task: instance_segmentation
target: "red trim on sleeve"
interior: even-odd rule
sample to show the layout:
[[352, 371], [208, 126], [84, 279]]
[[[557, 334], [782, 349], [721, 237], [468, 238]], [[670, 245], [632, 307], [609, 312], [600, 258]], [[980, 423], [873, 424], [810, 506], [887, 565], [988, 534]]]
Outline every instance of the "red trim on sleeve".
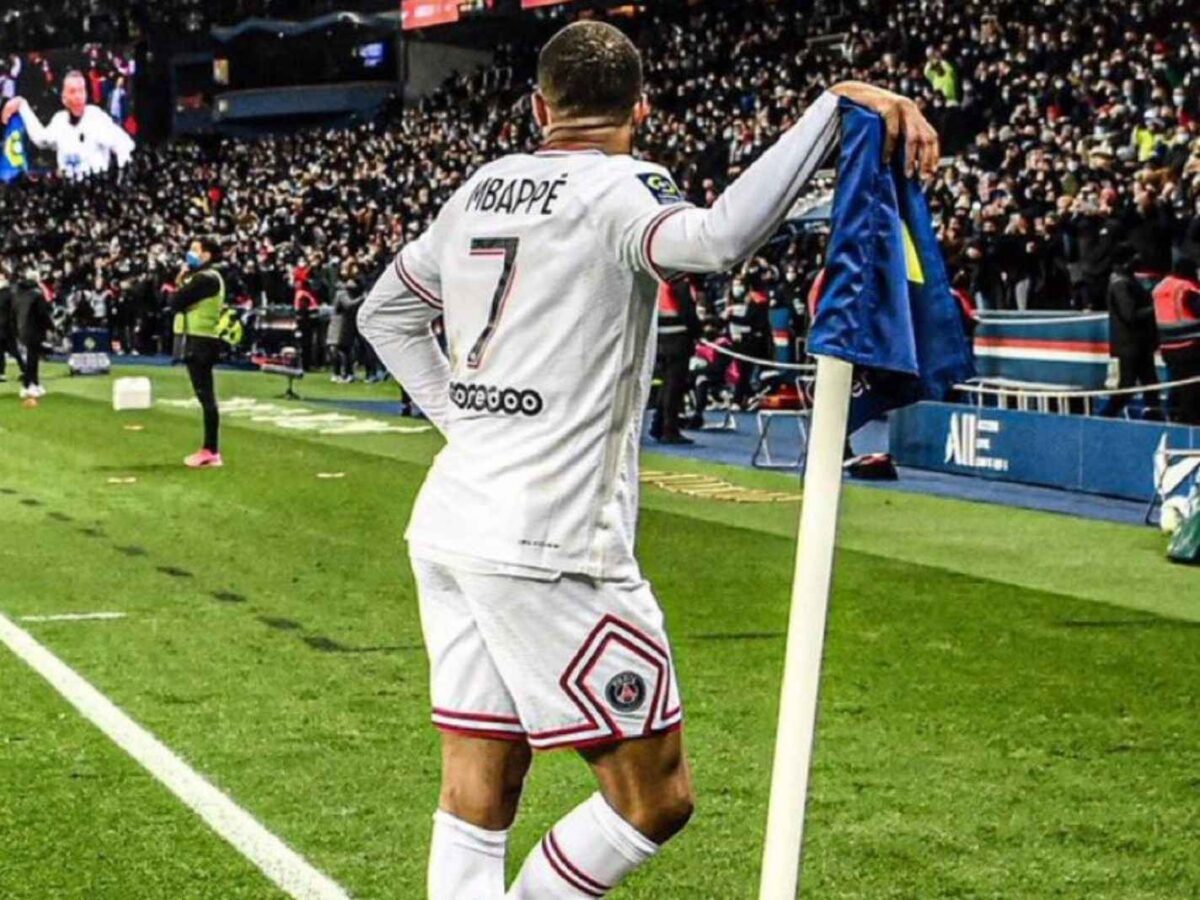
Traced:
[[642, 249], [646, 261], [656, 276], [663, 282], [669, 282], [673, 279], [660, 269], [654, 261], [652, 251], [652, 242], [661, 225], [670, 217], [685, 210], [695, 208], [690, 204], [680, 204], [664, 211], [660, 214], [648, 225], [643, 238]]
[[444, 308], [441, 299], [420, 284], [408, 271], [403, 261], [402, 255], [397, 254], [394, 264], [396, 274], [407, 287], [423, 302], [435, 309], [440, 311]]

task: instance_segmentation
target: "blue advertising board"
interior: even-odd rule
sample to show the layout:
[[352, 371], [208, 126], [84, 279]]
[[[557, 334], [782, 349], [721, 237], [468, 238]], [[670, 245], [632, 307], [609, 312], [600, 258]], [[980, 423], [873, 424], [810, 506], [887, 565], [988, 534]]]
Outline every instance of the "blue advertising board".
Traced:
[[890, 450], [899, 464], [917, 468], [1138, 500], [1148, 500], [1154, 495], [1154, 454], [1163, 444], [1172, 449], [1200, 449], [1200, 429], [1169, 424], [979, 408], [957, 404], [923, 403], [894, 412], [890, 418]]

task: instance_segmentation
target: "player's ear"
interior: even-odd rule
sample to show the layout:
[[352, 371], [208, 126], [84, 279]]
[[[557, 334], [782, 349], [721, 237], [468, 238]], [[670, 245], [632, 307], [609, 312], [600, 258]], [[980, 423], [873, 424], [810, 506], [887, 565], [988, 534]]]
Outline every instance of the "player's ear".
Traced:
[[550, 124], [550, 114], [548, 105], [540, 90], [535, 90], [532, 95], [532, 106], [533, 116], [539, 128], [545, 130]]
[[644, 123], [651, 113], [651, 106], [647, 95], [642, 94], [634, 108], [632, 121], [635, 128], [639, 127]]

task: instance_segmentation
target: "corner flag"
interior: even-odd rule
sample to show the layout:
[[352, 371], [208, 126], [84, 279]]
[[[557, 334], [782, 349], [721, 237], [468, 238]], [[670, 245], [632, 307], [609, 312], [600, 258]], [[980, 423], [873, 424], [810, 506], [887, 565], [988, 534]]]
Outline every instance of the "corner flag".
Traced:
[[817, 375], [804, 487], [759, 898], [763, 900], [795, 900], [798, 888], [805, 806], [815, 730], [822, 655], [842, 480], [842, 455], [848, 427], [853, 430], [883, 412], [925, 398], [943, 398], [955, 382], [973, 375], [970, 349], [920, 188], [902, 175], [901, 162], [884, 160], [885, 126], [879, 115], [844, 99], [840, 101], [841, 144], [823, 291], [810, 333], [808, 349], [817, 359]]
[[885, 130], [880, 115], [844, 99], [840, 101], [842, 137], [823, 290], [807, 343], [810, 354], [845, 360], [857, 366], [849, 426], [851, 432], [886, 411], [924, 399], [944, 399], [953, 385], [974, 376], [973, 357], [958, 304], [952, 294], [928, 208], [919, 185], [902, 174], [902, 161], [884, 162]]
[[10, 120], [4, 132], [3, 142], [0, 146], [0, 182], [6, 183], [14, 180], [28, 170], [28, 159], [26, 154], [25, 127], [20, 114], [15, 114]]

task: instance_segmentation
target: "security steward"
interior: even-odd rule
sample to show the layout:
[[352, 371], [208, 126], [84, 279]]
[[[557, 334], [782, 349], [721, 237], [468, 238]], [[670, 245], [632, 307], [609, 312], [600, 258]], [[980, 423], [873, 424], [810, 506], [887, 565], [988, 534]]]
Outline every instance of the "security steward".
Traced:
[[[1161, 352], [1172, 382], [1200, 377], [1200, 283], [1196, 281], [1197, 265], [1193, 259], [1179, 258], [1173, 266], [1171, 274], [1158, 283], [1152, 291]], [[1185, 424], [1200, 425], [1200, 382], [1175, 389], [1178, 420]]]
[[197, 399], [203, 411], [204, 431], [203, 447], [183, 461], [190, 468], [221, 467], [223, 462], [219, 449], [219, 413], [214, 381], [214, 369], [219, 359], [222, 342], [219, 336], [219, 329], [226, 293], [224, 278], [215, 266], [220, 254], [219, 244], [211, 238], [203, 237], [193, 240], [187, 253], [185, 265], [176, 279], [178, 287], [170, 299], [171, 310], [175, 313], [173, 330], [176, 359], [184, 360]]
[[658, 292], [657, 348], [656, 365], [662, 380], [662, 386], [651, 419], [650, 434], [659, 443], [671, 445], [688, 445], [695, 442], [680, 432], [680, 420], [683, 413], [683, 403], [688, 380], [688, 369], [700, 329], [691, 282], [686, 279], [661, 285]]

